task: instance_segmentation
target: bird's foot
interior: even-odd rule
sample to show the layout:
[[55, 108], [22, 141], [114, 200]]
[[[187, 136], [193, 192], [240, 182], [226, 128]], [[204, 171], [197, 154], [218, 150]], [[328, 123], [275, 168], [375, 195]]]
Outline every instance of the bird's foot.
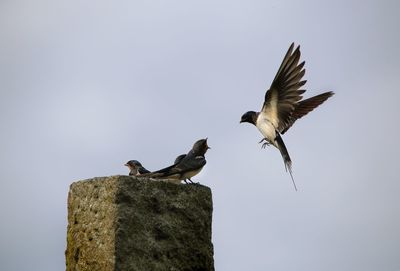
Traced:
[[266, 142], [262, 144], [261, 148], [265, 149], [267, 147], [265, 146], [270, 146], [270, 143]]
[[[262, 148], [267, 148], [265, 147], [270, 145], [269, 141], [265, 138], [263, 138], [260, 142], [259, 140], [259, 144], [262, 143], [263, 143], [261, 147]], [[265, 141], [264, 143], [262, 142]]]
[[198, 182], [193, 182], [190, 178], [186, 179], [190, 181], [190, 184], [197, 185], [201, 184]]

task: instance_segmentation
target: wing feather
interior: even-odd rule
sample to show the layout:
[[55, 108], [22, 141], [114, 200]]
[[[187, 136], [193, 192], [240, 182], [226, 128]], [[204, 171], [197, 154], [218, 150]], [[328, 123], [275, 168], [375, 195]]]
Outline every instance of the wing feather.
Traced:
[[286, 126], [280, 132], [283, 134], [293, 125], [296, 120], [304, 116], [320, 105], [324, 102], [330, 97], [334, 95], [333, 91], [329, 91], [301, 101], [297, 103], [297, 106], [288, 120]]
[[261, 113], [268, 119], [269, 119], [278, 131], [283, 130], [286, 126], [293, 112], [296, 107], [296, 103], [302, 99], [301, 95], [306, 91], [299, 89], [305, 84], [305, 80], [301, 81], [301, 80], [305, 73], [304, 67], [305, 63], [304, 61], [299, 64], [301, 54], [299, 45], [293, 52], [294, 43], [292, 43], [287, 52], [271, 85], [270, 89], [266, 92], [263, 107]]

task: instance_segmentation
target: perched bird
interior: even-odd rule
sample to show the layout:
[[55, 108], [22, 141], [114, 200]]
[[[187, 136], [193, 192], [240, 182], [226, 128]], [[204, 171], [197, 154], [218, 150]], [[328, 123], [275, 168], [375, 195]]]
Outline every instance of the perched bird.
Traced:
[[[186, 154], [182, 154], [180, 155], [175, 159], [174, 164], [175, 165], [179, 163], [182, 159], [186, 157]], [[184, 178], [184, 182], [187, 184], [188, 183], [187, 180], [189, 180], [191, 184], [192, 183], [194, 182], [189, 178], [185, 179]]]
[[179, 183], [183, 180], [189, 179], [194, 176], [198, 174], [202, 169], [206, 163], [205, 154], [210, 147], [207, 144], [207, 137], [206, 139], [202, 139], [195, 142], [191, 150], [185, 155], [181, 155], [177, 157], [174, 164], [170, 166], [154, 172], [148, 174], [142, 175], [154, 178], [161, 179], [167, 179], [172, 180], [173, 183]]
[[187, 154], [182, 154], [180, 155], [175, 159], [174, 164], [175, 165], [179, 163], [186, 155]]
[[272, 145], [278, 148], [283, 158], [286, 170], [289, 171], [295, 190], [297, 189], [292, 173], [292, 162], [286, 147], [280, 134], [284, 134], [294, 123], [298, 119], [304, 116], [332, 96], [334, 93], [330, 91], [304, 100], [302, 100], [302, 95], [306, 90], [301, 88], [307, 81], [302, 79], [305, 73], [305, 69], [303, 69], [305, 62], [299, 63], [300, 57], [300, 45], [293, 52], [294, 43], [292, 43], [285, 56], [269, 89], [266, 93], [264, 103], [260, 112], [248, 111], [241, 118], [241, 122], [247, 122], [256, 126], [263, 136], [263, 138], [259, 143], [265, 141], [262, 146], [264, 149], [266, 145]]
[[141, 163], [139, 161], [135, 160], [130, 160], [124, 165], [126, 166], [130, 169], [129, 176], [135, 176], [143, 174], [150, 173], [150, 171], [143, 167]]

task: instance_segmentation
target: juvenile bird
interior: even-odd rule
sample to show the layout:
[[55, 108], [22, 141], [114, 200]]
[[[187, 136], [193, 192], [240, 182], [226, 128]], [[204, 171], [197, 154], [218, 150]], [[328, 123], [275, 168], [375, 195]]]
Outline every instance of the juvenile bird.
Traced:
[[139, 161], [135, 160], [130, 160], [124, 165], [127, 166], [129, 168], [130, 172], [129, 171], [129, 176], [136, 176], [147, 173], [150, 173], [150, 171], [143, 167], [141, 163]]
[[207, 144], [207, 137], [206, 139], [202, 139], [195, 142], [191, 150], [185, 155], [181, 155], [177, 157], [174, 164], [170, 166], [154, 172], [147, 174], [143, 175], [143, 176], [160, 179], [167, 179], [172, 180], [173, 183], [179, 183], [183, 180], [189, 179], [194, 176], [198, 174], [202, 169], [206, 163], [205, 154], [210, 147]]
[[290, 174], [295, 190], [297, 189], [292, 173], [292, 162], [286, 147], [280, 134], [284, 134], [294, 123], [298, 119], [304, 116], [321, 104], [335, 93], [329, 91], [307, 99], [302, 100], [302, 95], [306, 90], [301, 88], [307, 81], [302, 79], [305, 73], [305, 69], [303, 69], [305, 62], [299, 63], [300, 57], [300, 45], [293, 52], [294, 43], [292, 43], [285, 56], [271, 85], [265, 95], [263, 106], [260, 112], [250, 111], [246, 112], [241, 118], [240, 123], [247, 122], [256, 126], [263, 136], [263, 138], [259, 143], [263, 142], [262, 148], [271, 144], [279, 149], [284, 161], [285, 168]]
[[[186, 154], [182, 154], [180, 155], [175, 159], [174, 164], [175, 165], [179, 163], [185, 156], [186, 158]], [[191, 183], [195, 183], [189, 178], [187, 179], [182, 180], [187, 184], [188, 184], [188, 179], [190, 182]]]
[[181, 161], [182, 161], [183, 158], [186, 157], [186, 154], [182, 154], [180, 155], [175, 159], [174, 164], [175, 165], [179, 163]]

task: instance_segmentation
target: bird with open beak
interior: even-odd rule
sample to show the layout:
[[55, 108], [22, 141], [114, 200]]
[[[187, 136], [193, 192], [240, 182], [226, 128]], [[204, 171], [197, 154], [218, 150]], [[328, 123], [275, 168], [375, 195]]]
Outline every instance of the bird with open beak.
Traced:
[[206, 163], [205, 154], [210, 148], [207, 143], [207, 138], [205, 139], [201, 139], [195, 142], [191, 150], [185, 155], [181, 155], [177, 157], [174, 164], [170, 166], [148, 174], [142, 175], [144, 176], [153, 178], [158, 179], [166, 179], [171, 182], [179, 184], [183, 180], [191, 180], [192, 177], [196, 175], [202, 170]]

